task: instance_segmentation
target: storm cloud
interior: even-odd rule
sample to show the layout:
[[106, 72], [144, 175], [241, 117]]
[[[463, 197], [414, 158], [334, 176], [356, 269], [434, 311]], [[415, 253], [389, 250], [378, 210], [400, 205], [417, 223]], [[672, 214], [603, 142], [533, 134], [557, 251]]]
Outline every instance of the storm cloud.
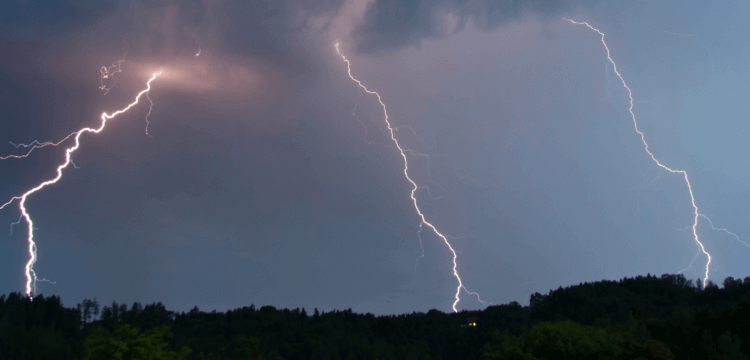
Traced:
[[[441, 239], [420, 226], [401, 158], [390, 136], [381, 104], [350, 79], [335, 42], [351, 62], [351, 74], [382, 97], [396, 138], [408, 150], [409, 174], [420, 186], [415, 195], [427, 219], [450, 238], [464, 285], [492, 303], [527, 302], [530, 294], [580, 282], [683, 271], [691, 280], [703, 275], [704, 262], [688, 228], [694, 216], [683, 178], [659, 170], [644, 150], [629, 113], [629, 98], [608, 60], [599, 35], [586, 27], [563, 21], [561, 17], [589, 21], [604, 32], [617, 67], [633, 91], [635, 114], [654, 154], [668, 166], [689, 171], [698, 206], [717, 228], [727, 228], [744, 240], [750, 238], [747, 216], [749, 164], [745, 161], [750, 48], [744, 39], [746, 3], [688, 2], [680, 6], [652, 2], [450, 1], [61, 1], [53, 3], [14, 0], [0, 3], [0, 156], [20, 152], [9, 144], [60, 139], [83, 127], [98, 125], [100, 115], [128, 105], [154, 72], [163, 70], [145, 101], [109, 123], [101, 134], [85, 134], [62, 181], [31, 196], [26, 204], [35, 222], [39, 256], [36, 272], [57, 284], [39, 283], [39, 292], [60, 295], [67, 306], [95, 296], [103, 303], [162, 302], [172, 310], [224, 310], [248, 305], [352, 310], [384, 314], [451, 308], [456, 287], [452, 253]], [[26, 159], [0, 160], [1, 202], [50, 177], [65, 155], [61, 148], [44, 148]], [[0, 211], [0, 277], [1, 293], [23, 290], [27, 245], [23, 227], [9, 225], [19, 219], [17, 206]], [[701, 219], [698, 230], [712, 256], [711, 278], [747, 276], [749, 248]], [[124, 60], [108, 94], [100, 90], [100, 68]], [[458, 309], [482, 308], [480, 301], [463, 291]]]
[[571, 1], [541, 0], [495, 1], [488, 0], [376, 0], [369, 4], [362, 23], [355, 31], [358, 38], [357, 51], [364, 53], [398, 49], [405, 46], [416, 45], [423, 39], [439, 39], [446, 35], [462, 30], [470, 19], [477, 28], [489, 31], [511, 20], [518, 20], [525, 14], [531, 14], [545, 20], [568, 11], [574, 10], [578, 7], [593, 7], [599, 0]]

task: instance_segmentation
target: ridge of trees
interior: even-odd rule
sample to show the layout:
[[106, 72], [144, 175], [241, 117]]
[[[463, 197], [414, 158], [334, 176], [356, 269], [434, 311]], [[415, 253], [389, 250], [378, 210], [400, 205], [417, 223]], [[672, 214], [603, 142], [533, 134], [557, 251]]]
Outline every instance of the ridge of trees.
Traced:
[[[86, 300], [72, 308], [64, 307], [59, 297], [38, 295], [33, 300], [19, 293], [0, 295], [0, 359], [97, 359], [96, 355], [116, 351], [117, 358], [226, 359], [548, 359], [550, 354], [569, 354], [569, 358], [720, 359], [747, 359], [750, 352], [750, 277], [743, 279], [725, 278], [722, 289], [710, 281], [705, 288], [681, 275], [666, 274], [659, 277], [648, 275], [613, 281], [605, 280], [550, 290], [548, 294], [532, 293], [528, 307], [515, 302], [488, 307], [483, 310], [446, 313], [434, 309], [427, 312], [380, 316], [356, 313], [351, 310], [319, 312], [316, 308], [310, 316], [305, 309], [277, 309], [272, 306], [250, 306], [224, 312], [203, 312], [196, 307], [187, 312], [171, 312], [161, 303], [128, 305], [115, 303], [101, 307], [97, 300]], [[131, 357], [137, 352], [155, 354], [158, 346], [159, 357]], [[476, 327], [466, 327], [469, 317], [478, 319]]]

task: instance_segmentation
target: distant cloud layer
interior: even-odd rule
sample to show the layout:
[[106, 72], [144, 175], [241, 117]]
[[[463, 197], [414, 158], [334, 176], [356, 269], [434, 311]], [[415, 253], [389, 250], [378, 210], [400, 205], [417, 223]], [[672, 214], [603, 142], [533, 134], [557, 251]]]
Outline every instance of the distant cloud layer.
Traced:
[[506, 21], [519, 18], [527, 12], [543, 17], [550, 17], [583, 6], [593, 6], [598, 0], [567, 1], [545, 0], [517, 1], [473, 0], [375, 0], [367, 9], [363, 22], [355, 32], [358, 39], [358, 52], [369, 53], [418, 44], [421, 39], [430, 38], [441, 38], [448, 33], [461, 30], [469, 19], [479, 28], [487, 31], [495, 28]]

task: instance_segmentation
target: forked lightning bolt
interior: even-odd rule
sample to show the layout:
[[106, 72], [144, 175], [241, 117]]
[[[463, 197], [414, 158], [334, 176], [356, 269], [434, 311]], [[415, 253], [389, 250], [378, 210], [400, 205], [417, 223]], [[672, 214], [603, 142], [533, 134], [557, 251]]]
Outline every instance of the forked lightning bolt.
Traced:
[[[376, 96], [384, 111], [385, 122], [391, 138], [399, 151], [404, 161], [404, 174], [406, 179], [412, 186], [410, 195], [415, 209], [421, 220], [419, 234], [424, 226], [428, 227], [439, 237], [443, 240], [453, 254], [453, 273], [458, 281], [457, 290], [455, 296], [455, 300], [452, 306], [454, 312], [458, 312], [456, 307], [460, 300], [460, 293], [461, 289], [465, 290], [469, 294], [477, 296], [478, 300], [485, 306], [489, 304], [480, 298], [478, 293], [469, 291], [463, 284], [457, 270], [457, 255], [450, 243], [447, 236], [442, 234], [435, 226], [426, 220], [425, 216], [420, 210], [416, 196], [416, 192], [419, 188], [415, 181], [411, 179], [408, 173], [408, 161], [405, 151], [400, 145], [394, 134], [394, 130], [389, 121], [386, 107], [379, 94], [366, 88], [360, 81], [353, 77], [351, 70], [351, 66], [350, 62], [340, 51], [340, 44], [336, 42], [335, 47], [337, 52], [347, 64], [348, 76], [362, 89], [367, 93]], [[421, 244], [421, 236], [420, 238], [420, 246]]]
[[29, 145], [24, 145], [24, 147], [33, 147], [28, 153], [22, 156], [9, 156], [1, 159], [6, 159], [10, 157], [18, 158], [28, 156], [34, 149], [50, 145], [56, 146], [73, 136], [75, 140], [75, 145], [66, 149], [66, 153], [65, 162], [57, 167], [56, 176], [52, 179], [43, 182], [19, 196], [14, 197], [4, 204], [0, 206], [1, 210], [16, 200], [19, 200], [19, 207], [21, 212], [21, 216], [27, 223], [28, 236], [27, 240], [28, 244], [29, 259], [25, 266], [26, 284], [26, 292], [27, 296], [31, 297], [35, 291], [37, 281], [49, 281], [45, 279], [38, 279], [33, 268], [37, 258], [33, 222], [25, 205], [27, 198], [32, 194], [50, 185], [54, 184], [60, 180], [62, 176], [62, 170], [72, 163], [71, 154], [79, 148], [80, 144], [80, 136], [85, 132], [100, 133], [106, 125], [107, 120], [115, 117], [127, 111], [139, 103], [140, 98], [145, 94], [147, 95], [151, 88], [151, 82], [163, 73], [160, 71], [153, 74], [147, 82], [147, 87], [136, 95], [135, 101], [126, 107], [111, 114], [103, 113], [101, 116], [101, 125], [98, 129], [84, 128], [67, 136], [62, 140], [56, 143], [49, 142], [45, 143], [34, 142]]
[[[709, 280], [709, 267], [711, 263], [712, 257], [706, 250], [704, 245], [700, 240], [697, 231], [698, 221], [701, 216], [710, 222], [712, 230], [722, 231], [734, 236], [737, 240], [741, 242], [737, 236], [725, 229], [714, 227], [712, 222], [704, 215], [700, 213], [696, 204], [691, 183], [685, 170], [675, 170], [666, 166], [659, 161], [649, 149], [649, 145], [646, 141], [644, 133], [639, 130], [635, 115], [633, 111], [634, 103], [632, 92], [619, 72], [616, 64], [612, 58], [608, 47], [604, 39], [605, 34], [603, 33], [586, 22], [578, 22], [565, 18], [563, 19], [577, 25], [584, 25], [597, 33], [601, 36], [601, 41], [606, 50], [607, 57], [613, 66], [614, 71], [621, 81], [628, 93], [630, 104], [629, 109], [636, 131], [640, 136], [646, 151], [651, 158], [659, 167], [672, 173], [681, 174], [684, 178], [688, 188], [691, 201], [694, 212], [694, 219], [692, 227], [694, 239], [700, 249], [699, 254], [701, 252], [707, 256], [707, 261], [705, 269], [705, 277], [703, 282], [704, 288]], [[690, 266], [694, 263], [691, 261]]]
[[[42, 143], [36, 140], [35, 140], [28, 144], [17, 144], [10, 142], [11, 146], [12, 145], [17, 149], [22, 147], [26, 148], [30, 148], [28, 152], [22, 155], [9, 155], [2, 157], [0, 155], [0, 160], [5, 160], [11, 158], [15, 158], [19, 159], [28, 157], [34, 150], [48, 146], [57, 146], [79, 132], [73, 132], [61, 140], [57, 142], [46, 142]], [[147, 136], [151, 136], [148, 131], [148, 128], [150, 124], [148, 117], [150, 116], [153, 109], [153, 102], [149, 96], [148, 92], [146, 92], [146, 97], [150, 103], [149, 111], [145, 117], [146, 125], [145, 131]], [[74, 163], [72, 165], [76, 167]]]

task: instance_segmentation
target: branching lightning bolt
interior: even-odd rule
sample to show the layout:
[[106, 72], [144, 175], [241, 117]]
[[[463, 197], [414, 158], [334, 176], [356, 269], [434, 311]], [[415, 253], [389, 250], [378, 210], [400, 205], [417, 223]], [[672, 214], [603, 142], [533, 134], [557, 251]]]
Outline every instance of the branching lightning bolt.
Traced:
[[[703, 283], [705, 288], [709, 280], [709, 268], [712, 259], [711, 255], [707, 252], [703, 243], [701, 242], [697, 233], [697, 229], [699, 218], [702, 217], [708, 220], [706, 216], [700, 213], [696, 204], [691, 183], [685, 170], [676, 170], [666, 166], [659, 161], [649, 149], [649, 145], [646, 141], [644, 133], [639, 130], [635, 115], [633, 111], [634, 103], [632, 92], [619, 72], [616, 64], [612, 58], [608, 47], [604, 39], [606, 35], [586, 22], [578, 22], [565, 18], [563, 19], [577, 25], [584, 25], [597, 33], [601, 36], [601, 41], [606, 50], [608, 60], [613, 65], [614, 71], [621, 81], [628, 93], [630, 104], [629, 109], [636, 131], [640, 136], [646, 151], [651, 158], [659, 167], [672, 173], [681, 174], [684, 178], [688, 188], [692, 206], [694, 210], [694, 218], [692, 228], [695, 242], [699, 246], [700, 250], [698, 256], [701, 252], [707, 256], [707, 261], [705, 269], [705, 275]], [[714, 228], [713, 224], [709, 219], [712, 229], [726, 232], [734, 236], [740, 241], [738, 237], [734, 234], [725, 229]], [[689, 267], [690, 267], [695, 260], [694, 258]], [[687, 270], [685, 269], [680, 272]]]
[[[428, 227], [439, 237], [443, 240], [453, 254], [453, 274], [458, 281], [458, 285], [456, 289], [455, 300], [452, 306], [453, 312], [458, 312], [456, 307], [460, 300], [460, 293], [461, 289], [472, 295], [475, 295], [480, 302], [485, 306], [489, 304], [481, 299], [478, 293], [470, 291], [464, 286], [457, 270], [457, 254], [448, 240], [447, 236], [442, 234], [433, 224], [427, 221], [425, 216], [419, 207], [415, 192], [420, 188], [415, 181], [411, 179], [408, 173], [408, 162], [405, 150], [400, 145], [394, 134], [394, 130], [389, 121], [386, 107], [378, 93], [368, 89], [358, 80], [352, 76], [350, 61], [340, 52], [340, 44], [337, 42], [335, 46], [337, 52], [346, 63], [347, 65], [348, 76], [362, 89], [367, 93], [376, 96], [384, 111], [385, 122], [391, 138], [399, 151], [404, 161], [404, 174], [406, 179], [412, 186], [410, 197], [417, 213], [421, 220], [419, 234], [424, 226]], [[421, 236], [420, 238], [420, 246], [421, 244]]]
[[[10, 141], [9, 143], [17, 149], [22, 148], [31, 148], [25, 154], [19, 155], [14, 155], [0, 156], [0, 160], [4, 160], [8, 159], [13, 158], [19, 159], [28, 157], [33, 151], [37, 149], [42, 148], [49, 146], [57, 146], [59, 145], [78, 133], [79, 132], [73, 132], [61, 140], [57, 142], [41, 142], [34, 140], [28, 144], [16, 144]], [[146, 97], [150, 103], [149, 111], [145, 117], [146, 125], [145, 131], [147, 136], [151, 136], [148, 130], [150, 123], [148, 119], [153, 109], [153, 102], [149, 95], [146, 91]], [[106, 88], [105, 96], [111, 88]], [[73, 162], [73, 165], [76, 169], [77, 167]], [[119, 60], [117, 64], [124, 60]], [[103, 67], [102, 70], [106, 69], [106, 67]]]
[[[129, 50], [129, 44], [125, 42], [127, 48], [122, 58], [108, 67], [104, 65], [100, 70], [101, 75], [100, 82], [100, 90], [105, 90], [103, 95], [107, 95], [111, 89], [115, 86], [116, 82], [114, 78], [114, 74], [122, 72], [121, 66], [124, 61], [127, 54]], [[104, 82], [104, 79], [109, 79], [107, 78], [112, 78], [112, 85], [108, 87]]]
[[[100, 84], [101, 83], [100, 89], [104, 91], [104, 95], [107, 95], [114, 86], [116, 82], [114, 79], [114, 74], [122, 72], [121, 65], [124, 61], [124, 59], [116, 62], [110, 67], [103, 66], [100, 70], [101, 76]], [[111, 86], [107, 87], [104, 83], [104, 79], [108, 79], [109, 78], [113, 78], [113, 82]]]
[[150, 104], [149, 110], [145, 118], [146, 123], [146, 127], [145, 129], [146, 135], [151, 136], [148, 131], [148, 128], [150, 124], [148, 117], [150, 116], [153, 109], [153, 102], [151, 98], [150, 97], [148, 92], [146, 92], [146, 98], [149, 100]]
[[[369, 140], [368, 139], [369, 132], [365, 123], [361, 120], [357, 114], [357, 111], [359, 107], [359, 103], [361, 96], [361, 90], [358, 86], [358, 97], [353, 108], [351, 112], [352, 114], [361, 125], [365, 133], [363, 138], [366, 143], [370, 145], [379, 145], [383, 147], [388, 148], [388, 146], [384, 144], [377, 142]], [[373, 107], [372, 112], [370, 115], [371, 119], [373, 117], [376, 109], [376, 105], [373, 100]]]
[[31, 148], [26, 154], [20, 155], [9, 155], [4, 157], [0, 157], [0, 160], [5, 160], [11, 158], [25, 158], [29, 156], [35, 149], [42, 148], [48, 146], [57, 146], [68, 139], [72, 136], [76, 134], [75, 132], [70, 134], [61, 140], [57, 142], [47, 142], [41, 143], [36, 140], [33, 141], [29, 144], [21, 144], [17, 145], [12, 142], [9, 143], [18, 149], [18, 148], [22, 147], [27, 148]]
[[697, 35], [672, 32], [664, 30], [658, 27], [654, 24], [651, 24], [655, 30], [656, 29], [658, 31], [675, 36], [693, 37], [695, 38], [698, 45], [705, 50], [708, 54], [708, 61], [713, 69], [714, 65], [714, 64], [712, 60], [712, 55], [710, 50], [705, 46], [701, 43]]
[[19, 196], [14, 197], [4, 204], [0, 206], [1, 210], [16, 200], [19, 200], [19, 207], [21, 211], [21, 216], [27, 223], [28, 236], [27, 240], [28, 244], [28, 249], [30, 257], [25, 267], [26, 283], [26, 292], [27, 296], [32, 297], [36, 290], [36, 281], [49, 281], [49, 280], [37, 278], [36, 274], [33, 267], [37, 259], [36, 246], [34, 239], [34, 231], [33, 222], [25, 206], [25, 202], [29, 196], [49, 185], [54, 184], [60, 180], [62, 176], [62, 170], [72, 163], [71, 154], [79, 148], [80, 144], [80, 136], [85, 132], [100, 133], [106, 125], [107, 120], [113, 118], [122, 113], [126, 112], [139, 103], [141, 96], [148, 93], [151, 88], [151, 82], [163, 73], [160, 71], [152, 74], [151, 78], [147, 82], [147, 88], [138, 93], [134, 101], [126, 107], [111, 114], [103, 113], [101, 116], [101, 125], [98, 129], [84, 128], [67, 136], [62, 140], [56, 143], [40, 143], [36, 141], [23, 147], [32, 147], [31, 151], [25, 155], [21, 156], [9, 156], [1, 159], [6, 159], [10, 157], [20, 158], [28, 156], [34, 149], [50, 145], [56, 146], [71, 137], [75, 138], [75, 145], [66, 149], [66, 153], [65, 162], [57, 167], [56, 176], [52, 179], [43, 182]]
[[[698, 258], [701, 253], [700, 248], [699, 250], [691, 261], [687, 267], [679, 271], [678, 274], [681, 274], [691, 268], [696, 259]], [[704, 282], [704, 287], [705, 285], [705, 280]]]
[[740, 240], [739, 236], [734, 233], [731, 232], [724, 228], [716, 228], [713, 223], [706, 215], [702, 214], [699, 215], [708, 221], [713, 231], [721, 231], [726, 233], [734, 237], [737, 241], [741, 243], [747, 247], [750, 247], [750, 244], [747, 243], [741, 240]]
[[23, 219], [23, 216], [20, 216], [18, 221], [10, 224], [10, 231], [9, 236], [11, 236], [13, 232], [13, 226], [15, 225], [19, 225]]

